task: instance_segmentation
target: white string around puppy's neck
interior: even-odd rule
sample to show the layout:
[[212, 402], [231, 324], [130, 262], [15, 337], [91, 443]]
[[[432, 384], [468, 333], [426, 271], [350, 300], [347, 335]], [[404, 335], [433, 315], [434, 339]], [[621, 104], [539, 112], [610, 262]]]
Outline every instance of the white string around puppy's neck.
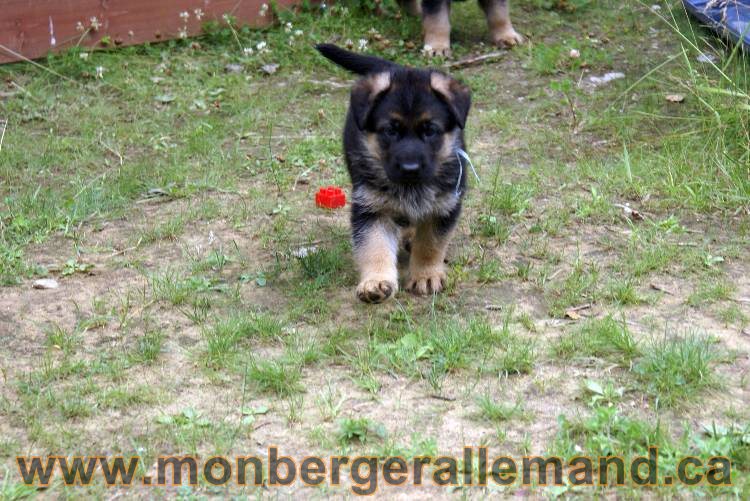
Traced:
[[482, 182], [481, 181], [471, 160], [467, 153], [463, 149], [459, 148], [455, 148], [455, 152], [456, 156], [459, 166], [459, 174], [455, 190], [456, 197], [461, 195], [460, 185], [463, 175], [463, 165], [462, 158], [467, 161], [478, 183]]

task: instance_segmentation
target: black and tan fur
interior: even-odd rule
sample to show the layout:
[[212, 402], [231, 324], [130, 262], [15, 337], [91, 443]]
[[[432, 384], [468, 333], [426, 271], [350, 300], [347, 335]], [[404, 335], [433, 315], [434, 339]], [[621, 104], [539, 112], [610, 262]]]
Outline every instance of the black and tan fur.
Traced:
[[[423, 20], [424, 42], [425, 49], [432, 55], [450, 55], [450, 12], [451, 0], [402, 0], [402, 4], [407, 11], [414, 15], [421, 15]], [[516, 32], [510, 20], [508, 0], [479, 0], [479, 4], [485, 13], [492, 43], [499, 46], [510, 47], [523, 42], [523, 37]]]
[[430, 294], [443, 290], [446, 276], [444, 264], [447, 246], [460, 213], [466, 175], [455, 150], [464, 148], [463, 132], [470, 106], [470, 94], [467, 88], [443, 73], [433, 70], [408, 68], [377, 58], [353, 53], [324, 43], [316, 48], [327, 58], [362, 77], [353, 87], [344, 130], [344, 152], [352, 184], [352, 207], [351, 218], [354, 255], [361, 274], [356, 294], [362, 301], [377, 303], [392, 297], [398, 290], [397, 256], [401, 239], [406, 234], [410, 234], [409, 274], [404, 288], [418, 294]]

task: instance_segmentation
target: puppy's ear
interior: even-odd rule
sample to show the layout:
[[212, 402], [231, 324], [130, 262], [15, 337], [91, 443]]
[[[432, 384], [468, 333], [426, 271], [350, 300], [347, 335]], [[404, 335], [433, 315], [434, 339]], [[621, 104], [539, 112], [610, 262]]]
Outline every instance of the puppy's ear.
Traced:
[[470, 91], [468, 87], [461, 84], [454, 79], [444, 74], [437, 72], [433, 72], [430, 76], [430, 83], [433, 90], [446, 104], [456, 122], [461, 129], [464, 129], [471, 103]]
[[363, 131], [366, 127], [372, 111], [379, 98], [390, 88], [391, 84], [390, 72], [383, 72], [368, 76], [358, 81], [354, 86], [351, 93], [351, 109], [358, 128]]

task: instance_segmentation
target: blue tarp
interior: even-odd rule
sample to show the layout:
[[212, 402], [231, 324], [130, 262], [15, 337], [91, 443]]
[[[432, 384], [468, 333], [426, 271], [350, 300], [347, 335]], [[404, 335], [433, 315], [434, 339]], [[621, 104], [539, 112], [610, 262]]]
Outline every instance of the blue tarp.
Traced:
[[722, 35], [730, 38], [735, 41], [741, 41], [746, 49], [750, 49], [750, 0], [683, 0], [686, 9], [694, 16]]

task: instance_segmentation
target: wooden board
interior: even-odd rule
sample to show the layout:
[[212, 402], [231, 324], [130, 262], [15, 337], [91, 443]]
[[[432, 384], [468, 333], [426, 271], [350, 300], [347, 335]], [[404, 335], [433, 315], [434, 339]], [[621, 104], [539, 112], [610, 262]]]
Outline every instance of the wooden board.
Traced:
[[[263, 16], [262, 5], [270, 0], [0, 0], [0, 64], [27, 58], [32, 59], [47, 55], [49, 51], [62, 49], [77, 45], [93, 47], [108, 43], [112, 46], [139, 44], [148, 41], [158, 41], [200, 34], [203, 23], [210, 20], [221, 20], [224, 14], [229, 14], [241, 25], [263, 26], [273, 19], [269, 8]], [[281, 7], [293, 5], [296, 0], [277, 0], [276, 4]]]

